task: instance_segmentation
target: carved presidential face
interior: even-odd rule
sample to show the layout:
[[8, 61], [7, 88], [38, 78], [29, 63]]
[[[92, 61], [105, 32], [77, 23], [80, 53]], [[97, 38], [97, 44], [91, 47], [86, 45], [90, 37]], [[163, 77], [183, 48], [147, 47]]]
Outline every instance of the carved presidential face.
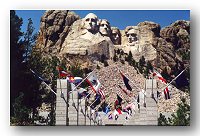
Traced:
[[98, 26], [97, 23], [98, 19], [96, 15], [92, 13], [90, 13], [87, 15], [86, 16], [84, 19], [84, 28], [93, 33], [97, 31]]
[[99, 29], [100, 33], [105, 36], [109, 36], [111, 32], [111, 30], [109, 22], [106, 20], [104, 19], [100, 21], [99, 26], [100, 24]]
[[121, 43], [121, 34], [118, 28], [112, 28], [112, 34], [111, 38], [113, 43], [116, 45], [122, 44]]
[[126, 35], [128, 39], [128, 43], [132, 43], [137, 41], [138, 40], [137, 35], [137, 34], [136, 30], [132, 29], [130, 29], [126, 34]]

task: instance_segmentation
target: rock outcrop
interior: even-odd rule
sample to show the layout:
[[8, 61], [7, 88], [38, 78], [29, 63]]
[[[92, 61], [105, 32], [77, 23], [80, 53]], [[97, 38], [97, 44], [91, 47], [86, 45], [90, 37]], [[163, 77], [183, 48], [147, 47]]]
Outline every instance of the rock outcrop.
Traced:
[[63, 43], [62, 48], [60, 52], [60, 54], [64, 55], [65, 54], [84, 55], [89, 55], [94, 56], [95, 54], [98, 59], [103, 53], [108, 58], [112, 57], [112, 49], [113, 44], [109, 37], [102, 36], [99, 32], [98, 32], [94, 34], [86, 32], [87, 31], [83, 29], [81, 25], [82, 25], [83, 20], [81, 19], [74, 22], [75, 23], [71, 26], [71, 30], [68, 35], [65, 39]]
[[46, 53], [52, 53], [57, 54], [59, 53], [63, 43], [70, 30], [71, 25], [77, 20], [81, 18], [73, 12], [72, 11], [56, 10], [49, 10], [48, 12], [47, 10], [41, 18], [41, 21], [39, 34], [37, 42], [37, 48], [39, 48]]
[[166, 68], [173, 73], [173, 70], [180, 70], [182, 66], [189, 65], [190, 43], [190, 22], [182, 20], [177, 21], [166, 27], [162, 29], [159, 24], [153, 22], [145, 21], [140, 23], [136, 26], [127, 26], [124, 30], [120, 30], [116, 27], [112, 27], [108, 20], [100, 19], [95, 15], [93, 13], [89, 13], [86, 17], [81, 19], [77, 14], [71, 11], [57, 10], [58, 11], [49, 10], [42, 16], [39, 34], [36, 47], [42, 50], [45, 54], [49, 55], [50, 54], [58, 56], [61, 58], [68, 55], [78, 55], [87, 56], [91, 60], [99, 60], [103, 53], [107, 59], [112, 59], [114, 53], [114, 49], [121, 49], [128, 54], [131, 50], [134, 60], [138, 61], [143, 55], [146, 60], [150, 61], [153, 65], [162, 70]]
[[[41, 24], [38, 38], [36, 47], [42, 50], [43, 53], [49, 55], [49, 54], [53, 54], [57, 56], [65, 56], [66, 54], [81, 55], [87, 55], [96, 56], [97, 60], [103, 53], [107, 58], [111, 58], [113, 55], [113, 44], [109, 36], [103, 35], [99, 32], [99, 27], [98, 20], [97, 16], [92, 13], [88, 14], [86, 18], [80, 19], [80, 17], [73, 12], [71, 11], [64, 11], [58, 10], [56, 11], [52, 10], [48, 10], [50, 11], [46, 11], [44, 15], [41, 19]], [[96, 17], [96, 22], [95, 26], [91, 26], [90, 25], [94, 23], [90, 21], [93, 21], [93, 17]], [[92, 28], [90, 30], [90, 27], [95, 27], [93, 31]], [[110, 23], [107, 20], [108, 24]], [[109, 31], [109, 35], [110, 37], [110, 33]], [[102, 28], [105, 29], [107, 28]]]
[[122, 36], [122, 46], [117, 46], [117, 48], [119, 48], [123, 50], [127, 53], [129, 53], [129, 51], [131, 51], [135, 60], [138, 61], [143, 56], [144, 56], [146, 60], [151, 60], [149, 61], [155, 60], [155, 59], [157, 56], [156, 49], [153, 45], [154, 42], [156, 38], [158, 38], [160, 34], [160, 25], [153, 22], [150, 22], [146, 21], [140, 23], [136, 26], [127, 26], [124, 31], [123, 29], [121, 32]]
[[185, 65], [189, 65], [190, 44], [190, 23], [187, 21], [176, 21], [176, 22], [164, 28], [160, 31], [160, 38], [158, 38], [153, 42], [155, 42], [153, 45], [157, 50], [158, 57], [159, 61], [159, 65], [160, 69], [164, 69], [165, 67], [169, 67], [172, 72], [174, 67], [178, 67], [174, 70], [180, 70]]

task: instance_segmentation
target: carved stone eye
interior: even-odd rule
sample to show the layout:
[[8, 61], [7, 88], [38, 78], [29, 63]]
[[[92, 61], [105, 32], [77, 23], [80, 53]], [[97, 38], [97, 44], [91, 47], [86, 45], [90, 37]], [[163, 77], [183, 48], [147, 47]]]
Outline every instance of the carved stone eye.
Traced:
[[134, 34], [126, 34], [128, 38], [130, 35], [132, 37], [136, 37], [138, 35], [136, 34], [132, 33]]
[[92, 17], [91, 22], [95, 22], [95, 18], [94, 20]]
[[89, 17], [88, 19], [87, 17], [86, 21], [90, 21]]
[[107, 26], [105, 24], [101, 24], [102, 27]]
[[136, 37], [136, 34], [131, 34], [132, 37]]

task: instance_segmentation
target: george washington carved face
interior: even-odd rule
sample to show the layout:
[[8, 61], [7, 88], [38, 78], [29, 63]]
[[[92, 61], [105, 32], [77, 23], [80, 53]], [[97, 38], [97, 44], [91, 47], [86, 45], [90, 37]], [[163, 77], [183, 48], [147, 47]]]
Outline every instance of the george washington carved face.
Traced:
[[90, 32], [93, 33], [97, 32], [98, 28], [98, 18], [95, 14], [91, 13], [87, 14], [83, 21], [84, 21], [84, 26], [82, 26]]

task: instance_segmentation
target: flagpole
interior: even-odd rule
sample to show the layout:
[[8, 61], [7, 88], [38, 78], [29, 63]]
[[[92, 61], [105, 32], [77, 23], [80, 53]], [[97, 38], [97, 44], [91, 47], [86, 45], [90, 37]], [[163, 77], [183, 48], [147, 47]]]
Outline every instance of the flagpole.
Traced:
[[94, 70], [86, 76], [80, 83], [76, 86], [75, 87], [72, 91], [73, 92], [76, 88], [77, 90], [77, 87], [81, 85], [93, 72]]
[[[144, 103], [144, 107], [146, 107], [146, 103]], [[139, 103], [134, 99], [134, 100], [136, 102], [137, 102], [138, 105]], [[145, 98], [146, 95], [144, 95], [144, 99]], [[127, 95], [130, 97], [132, 96]], [[128, 104], [127, 100], [126, 103]], [[146, 85], [146, 84], [145, 83], [145, 85]], [[121, 89], [121, 88], [120, 87], [120, 89]], [[145, 92], [146, 92], [146, 91], [145, 90]], [[143, 92], [143, 94], [144, 94], [144, 93]], [[118, 95], [119, 95], [119, 94], [118, 93]], [[145, 101], [146, 100], [144, 100], [144, 101]]]
[[90, 108], [90, 127], [91, 125], [91, 106]]
[[89, 105], [90, 108], [98, 99], [99, 98], [95, 99], [94, 103], [93, 101], [92, 104]]
[[188, 66], [180, 73], [169, 83], [161, 90], [164, 90], [166, 88], [175, 80], [188, 68]]
[[[105, 120], [108, 117], [107, 114], [110, 115], [110, 114], [108, 114], [108, 113], [113, 112], [111, 110], [105, 115], [104, 119], [103, 120]], [[109, 105], [106, 106], [107, 108]]]
[[98, 111], [98, 110], [101, 106], [103, 103], [104, 101], [105, 103], [105, 99], [102, 101], [101, 102], [97, 108], [95, 108], [96, 110], [94, 111]]
[[[94, 70], [84, 78], [78, 85], [73, 88], [72, 93], [72, 99], [73, 101], [72, 106], [74, 106], [78, 113], [79, 107], [76, 107], [73, 99], [73, 93], [76, 88], [77, 90], [77, 87], [81, 85], [90, 75]], [[79, 102], [77, 101], [78, 102], [77, 105], [79, 105]], [[79, 101], [82, 102], [82, 101], [83, 100]], [[77, 94], [78, 96], [78, 91]], [[78, 99], [78, 98], [77, 97], [77, 99]]]
[[[43, 82], [50, 90], [52, 92], [56, 95], [58, 94], [54, 91], [52, 89], [47, 83], [46, 85], [46, 82], [42, 80], [42, 84]], [[31, 68], [30, 70], [34, 75], [35, 76], [39, 77]], [[40, 78], [40, 80], [41, 80], [41, 79]]]
[[135, 101], [139, 106], [140, 104], [140, 102], [139, 104], [135, 98], [132, 99], [134, 99], [134, 103]]
[[152, 91], [151, 89], [152, 93], [151, 91], [151, 97], [154, 98], [153, 87], [153, 83], [154, 77], [152, 75]]
[[59, 67], [57, 65], [57, 70], [59, 74], [58, 73], [59, 77], [59, 81], [60, 85], [61, 95], [63, 94], [61, 84], [61, 82], [60, 77], [61, 79], [60, 74]]
[[[133, 83], [133, 81], [131, 81], [126, 75], [126, 77], [137, 89], [142, 90], [144, 90], [140, 88]], [[120, 69], [117, 67], [118, 70], [122, 73]], [[145, 93], [141, 91], [145, 96], [146, 94]]]
[[[80, 83], [76, 86], [75, 87], [72, 91], [72, 94], [74, 90], [78, 88], [77, 87], [81, 85], [93, 72], [94, 70], [86, 76]], [[89, 96], [90, 92], [89, 94], [85, 97]], [[79, 101], [82, 102], [82, 101], [83, 100]], [[84, 99], [85, 99], [85, 98], [84, 97]]]
[[[95, 107], [95, 112], [98, 112], [98, 110], [101, 106], [103, 103], [104, 102], [105, 102], [105, 98], [104, 101], [102, 101], [96, 109]], [[97, 124], [99, 125], [98, 122]]]
[[[87, 108], [88, 110], [86, 103], [86, 102], [88, 98], [86, 98], [85, 105], [85, 115], [84, 113], [82, 109], [81, 108], [81, 112], [84, 116], [85, 118], [85, 125], [86, 123], [86, 116], [90, 119], [92, 119], [90, 117], [86, 115], [86, 112], [88, 111]], [[82, 102], [79, 102], [78, 105], [80, 108], [79, 104]], [[78, 111], [78, 108], [75, 109]]]
[[[146, 107], [146, 95], [144, 95], [144, 107]], [[146, 81], [147, 77], [145, 80], [145, 93], [147, 90], [146, 83], [147, 79]]]
[[86, 118], [87, 106], [87, 97], [85, 100], [85, 127], [86, 125]]
[[79, 124], [79, 102], [78, 91], [77, 94], [77, 127]]
[[[72, 96], [73, 94], [73, 92], [76, 88], [77, 90], [77, 87], [81, 85], [93, 72], [94, 70], [86, 76], [78, 85], [74, 87], [72, 91]], [[76, 108], [77, 112], [77, 124], [78, 126], [78, 122], [79, 116], [78, 118], [79, 114], [78, 115], [79, 111], [79, 99], [77, 97], [77, 105], [78, 107]], [[80, 104], [82, 101], [83, 100], [80, 100]], [[87, 99], [87, 97], [90, 93], [86, 96]], [[78, 96], [78, 91], [77, 94]], [[75, 107], [75, 102], [74, 105]], [[84, 97], [84, 99], [85, 99], [85, 98]], [[86, 115], [85, 114], [85, 116], [86, 116]], [[91, 122], [91, 119], [90, 120]]]
[[56, 95], [58, 94], [54, 91], [53, 91], [51, 87], [43, 81], [41, 82], [44, 83], [50, 90], [52, 92]]
[[[92, 74], [94, 70], [85, 78], [83, 79], [85, 80]], [[85, 97], [83, 98], [86, 99], [92, 92], [92, 91]], [[78, 87], [81, 82], [77, 85]], [[79, 102], [82, 102], [82, 98], [81, 101]]]

